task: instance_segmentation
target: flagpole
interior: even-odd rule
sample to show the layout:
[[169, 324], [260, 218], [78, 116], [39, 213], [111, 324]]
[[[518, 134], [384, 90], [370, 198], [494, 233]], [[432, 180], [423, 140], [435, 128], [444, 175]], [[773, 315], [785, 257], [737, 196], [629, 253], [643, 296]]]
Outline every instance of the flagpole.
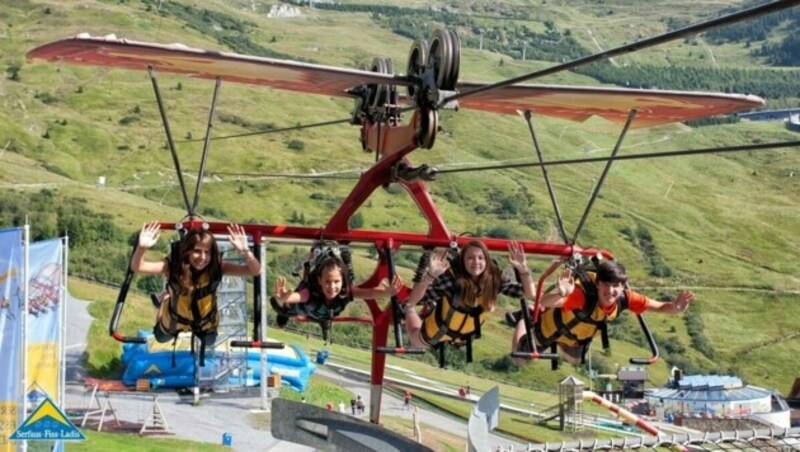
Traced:
[[69, 238], [66, 234], [62, 239], [62, 261], [61, 305], [62, 310], [61, 315], [60, 357], [59, 376], [59, 402], [63, 410], [66, 408], [65, 390], [66, 380], [66, 352], [67, 330], [68, 290], [68, 272]]
[[[27, 417], [28, 411], [27, 391], [28, 367], [28, 333], [27, 329], [29, 305], [29, 265], [30, 227], [27, 221], [23, 228], [23, 298], [23, 309], [21, 317], [22, 343], [22, 382], [21, 387], [22, 405], [20, 426]], [[23, 440], [20, 449], [23, 452], [27, 451], [27, 440]]]

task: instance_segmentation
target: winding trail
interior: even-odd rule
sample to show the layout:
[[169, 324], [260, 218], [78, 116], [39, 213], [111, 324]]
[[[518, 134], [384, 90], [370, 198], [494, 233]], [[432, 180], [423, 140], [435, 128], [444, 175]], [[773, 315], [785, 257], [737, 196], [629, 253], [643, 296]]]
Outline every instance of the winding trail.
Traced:
[[[600, 44], [593, 34], [593, 33], [590, 28], [586, 28], [586, 30], [589, 36], [593, 42], [600, 52], [604, 52], [605, 50]], [[612, 58], [608, 58], [608, 61], [616, 67], [620, 67], [613, 57]]]

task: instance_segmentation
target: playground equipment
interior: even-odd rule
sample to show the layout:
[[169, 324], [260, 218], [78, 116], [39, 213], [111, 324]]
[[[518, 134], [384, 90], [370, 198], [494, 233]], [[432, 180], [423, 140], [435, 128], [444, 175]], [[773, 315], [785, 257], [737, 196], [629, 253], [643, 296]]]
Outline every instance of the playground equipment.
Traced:
[[[210, 382], [213, 389], [240, 387], [259, 386], [261, 376], [261, 350], [243, 350], [224, 344], [219, 346], [207, 356], [205, 366], [197, 368], [196, 356], [191, 353], [190, 334], [183, 334], [174, 342], [160, 344], [153, 339], [150, 332], [139, 331], [139, 337], [145, 338], [145, 343], [126, 343], [123, 347], [122, 359], [125, 369], [122, 380], [126, 386], [135, 386], [138, 380], [149, 379], [151, 388], [180, 388], [197, 386], [197, 382]], [[282, 382], [301, 392], [306, 388], [310, 377], [317, 368], [299, 346], [293, 345], [270, 351], [267, 355], [267, 374], [280, 374]]]

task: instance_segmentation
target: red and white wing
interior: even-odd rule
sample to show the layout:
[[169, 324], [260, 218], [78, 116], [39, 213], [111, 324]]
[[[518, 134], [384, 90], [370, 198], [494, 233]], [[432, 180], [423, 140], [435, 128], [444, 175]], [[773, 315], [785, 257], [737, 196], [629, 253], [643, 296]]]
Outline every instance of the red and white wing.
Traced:
[[[750, 95], [698, 92], [597, 87], [579, 87], [547, 85], [512, 85], [462, 97], [459, 101], [460, 107], [506, 114], [517, 114], [521, 111], [530, 110], [535, 114], [582, 122], [594, 115], [613, 122], [624, 123], [631, 109], [639, 110], [632, 127], [644, 127], [732, 113], [762, 106], [765, 101], [759, 97]], [[464, 82], [457, 85], [458, 92], [466, 93], [487, 84]]]
[[199, 78], [214, 79], [218, 77], [225, 81], [267, 86], [279, 89], [335, 96], [348, 96], [347, 89], [366, 84], [385, 84], [406, 85], [410, 83], [404, 77], [352, 69], [348, 69], [283, 60], [192, 48], [179, 44], [166, 45], [134, 41], [113, 37], [93, 37], [83, 34], [75, 37], [46, 44], [31, 50], [27, 55], [29, 59], [72, 64], [145, 70], [152, 66], [156, 71], [180, 74]]
[[[30, 59], [94, 66], [117, 67], [140, 70], [152, 67], [156, 70], [201, 78], [214, 79], [218, 77], [226, 81], [267, 86], [279, 89], [335, 96], [348, 96], [348, 89], [367, 84], [410, 85], [409, 77], [225, 52], [197, 49], [178, 44], [167, 45], [139, 42], [111, 37], [95, 37], [80, 35], [74, 38], [57, 41], [37, 47], [27, 54]], [[637, 109], [638, 114], [632, 126], [643, 127], [726, 114], [762, 106], [763, 99], [750, 95], [595, 87], [579, 87], [548, 85], [512, 85], [461, 97], [459, 103], [461, 107], [505, 114], [517, 114], [521, 111], [530, 110], [537, 114], [582, 122], [595, 115], [615, 122], [624, 122], [630, 110]], [[483, 83], [462, 82], [457, 85], [458, 92], [466, 93], [487, 84]]]

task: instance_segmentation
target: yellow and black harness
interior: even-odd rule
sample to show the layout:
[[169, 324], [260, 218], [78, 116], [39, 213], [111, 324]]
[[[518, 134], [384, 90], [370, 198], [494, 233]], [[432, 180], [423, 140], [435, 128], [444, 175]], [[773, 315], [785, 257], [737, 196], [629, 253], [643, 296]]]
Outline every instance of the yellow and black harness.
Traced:
[[438, 302], [430, 313], [424, 317], [421, 333], [423, 340], [430, 345], [434, 345], [445, 342], [451, 342], [457, 345], [471, 337], [479, 338], [481, 326], [486, 320], [490, 313], [486, 307], [486, 302], [482, 296], [470, 302], [459, 299], [462, 291], [462, 281], [454, 275], [456, 282], [453, 292], [449, 297], [445, 296]]
[[156, 327], [166, 334], [175, 337], [181, 332], [189, 331], [200, 340], [200, 366], [204, 365], [205, 351], [208, 337], [216, 334], [219, 323], [219, 318], [217, 306], [217, 289], [222, 280], [222, 269], [210, 267], [202, 272], [195, 282], [196, 286], [193, 290], [187, 291], [180, 285], [180, 278], [183, 270], [177, 241], [172, 247], [168, 262], [169, 272], [167, 282], [168, 300], [161, 305]]
[[599, 330], [602, 338], [603, 348], [609, 348], [609, 343], [607, 329], [607, 323], [617, 318], [629, 306], [626, 291], [618, 298], [615, 309], [608, 315], [598, 304], [598, 295], [595, 280], [595, 274], [579, 269], [576, 273], [578, 283], [583, 291], [585, 299], [584, 306], [581, 310], [550, 309], [541, 314], [538, 324], [534, 330], [536, 343], [543, 349], [550, 347], [554, 353], [557, 344], [579, 348], [582, 362], [584, 361], [590, 344]]
[[[326, 246], [318, 245], [311, 249], [311, 257], [305, 260], [302, 264], [303, 273], [301, 283], [295, 288], [296, 292], [307, 290], [310, 298], [304, 303], [294, 303], [283, 306], [274, 297], [270, 297], [270, 302], [273, 308], [279, 315], [289, 317], [303, 316], [319, 325], [322, 331], [323, 340], [327, 342], [332, 321], [341, 314], [353, 299], [352, 291], [348, 291], [348, 296], [337, 296], [330, 306], [326, 304], [324, 295], [322, 294], [315, 281], [319, 276], [319, 266], [327, 257], [337, 257], [347, 268], [349, 280], [342, 282], [350, 287], [354, 284], [354, 273], [351, 254], [348, 246], [343, 244], [331, 244]], [[293, 276], [299, 276], [299, 272], [293, 272]]]

